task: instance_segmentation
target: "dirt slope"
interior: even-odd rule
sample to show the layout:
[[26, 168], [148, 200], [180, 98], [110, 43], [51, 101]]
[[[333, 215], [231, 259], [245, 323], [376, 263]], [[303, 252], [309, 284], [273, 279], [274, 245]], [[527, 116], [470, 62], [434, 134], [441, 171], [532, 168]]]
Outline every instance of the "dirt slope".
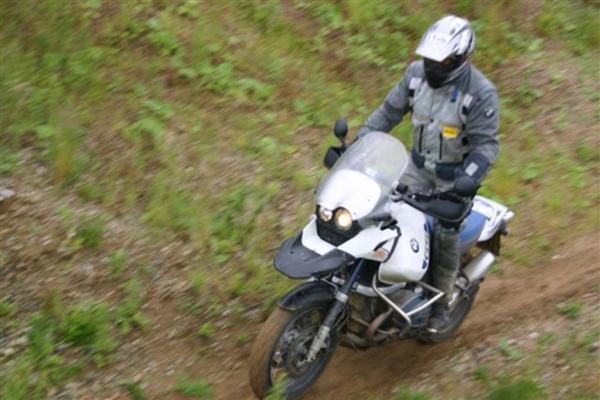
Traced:
[[[370, 395], [377, 394], [385, 398], [390, 395], [391, 390], [401, 384], [412, 384], [423, 373], [433, 367], [437, 360], [466, 348], [477, 348], [489, 335], [518, 329], [526, 319], [529, 328], [546, 319], [556, 317], [555, 309], [557, 304], [568, 298], [595, 290], [600, 283], [600, 266], [597, 251], [600, 247], [600, 235], [593, 235], [575, 239], [559, 251], [552, 261], [547, 264], [527, 269], [507, 268], [510, 272], [503, 276], [493, 275], [483, 285], [471, 314], [454, 340], [435, 346], [424, 345], [413, 342], [401, 342], [364, 352], [356, 352], [346, 349], [340, 349], [323, 375], [312, 390], [306, 395], [305, 399], [363, 399]], [[237, 371], [223, 378], [222, 383], [217, 386], [217, 399], [238, 399], [253, 398], [244, 371]]]
[[[224, 314], [215, 324], [216, 332], [209, 342], [198, 339], [197, 332], [202, 320], [181, 310], [181, 300], [188, 290], [184, 270], [179, 266], [187, 248], [176, 241], [157, 249], [148, 246], [146, 241], [138, 239], [137, 226], [123, 216], [114, 219], [110, 226], [109, 246], [126, 243], [127, 247], [134, 249], [133, 259], [150, 257], [157, 267], [154, 278], [148, 280], [146, 302], [143, 309], [151, 321], [145, 332], [133, 332], [118, 350], [115, 364], [101, 369], [89, 368], [69, 390], [73, 399], [126, 399], [130, 397], [117, 385], [120, 380], [141, 380], [146, 394], [152, 399], [184, 399], [172, 389], [182, 374], [206, 379], [214, 385], [215, 399], [253, 399], [248, 382], [247, 363], [252, 340], [260, 328], [257, 316], [237, 319]], [[568, 298], [588, 293], [597, 296], [600, 283], [600, 266], [597, 251], [600, 247], [600, 234], [575, 238], [548, 256], [551, 260], [546, 264], [528, 268], [502, 264], [502, 273], [491, 275], [483, 285], [471, 314], [455, 340], [436, 346], [428, 346], [410, 342], [401, 342], [365, 352], [354, 352], [347, 349], [340, 349], [322, 377], [307, 395], [306, 399], [362, 399], [374, 394], [388, 399], [395, 386], [415, 384], [437, 364], [438, 360], [458, 354], [466, 349], [476, 349], [493, 335], [503, 332], [508, 335], [515, 330], [535, 326], [556, 317], [555, 305]], [[71, 266], [65, 270], [60, 240], [54, 239], [66, 236], [59, 220], [52, 212], [66, 200], [54, 192], [36, 189], [23, 182], [17, 187], [17, 197], [12, 205], [2, 211], [1, 242], [9, 263], [13, 266], [0, 282], [0, 289], [16, 299], [27, 313], [39, 308], [43, 300], [44, 288], [52, 287], [59, 278], [66, 298], [79, 298], [91, 294], [109, 300], [115, 297], [114, 284], [102, 273], [102, 253], [90, 252], [67, 262]], [[76, 215], [95, 213], [94, 206], [79, 207], [74, 199], [68, 199]], [[249, 341], [239, 341], [239, 334], [247, 332]], [[517, 235], [506, 242], [507, 249], [518, 239]]]

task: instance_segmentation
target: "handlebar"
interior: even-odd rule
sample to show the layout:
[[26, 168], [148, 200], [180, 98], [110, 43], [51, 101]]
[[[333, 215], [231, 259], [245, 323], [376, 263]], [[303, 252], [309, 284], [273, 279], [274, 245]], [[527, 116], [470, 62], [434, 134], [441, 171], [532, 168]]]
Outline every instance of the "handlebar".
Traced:
[[399, 185], [396, 191], [397, 195], [392, 196], [392, 200], [397, 202], [402, 201], [427, 214], [443, 222], [454, 224], [460, 223], [470, 212], [473, 204], [472, 198], [462, 197], [450, 190], [444, 191], [436, 191], [434, 190], [425, 192], [421, 191], [415, 191], [411, 192], [406, 185]]

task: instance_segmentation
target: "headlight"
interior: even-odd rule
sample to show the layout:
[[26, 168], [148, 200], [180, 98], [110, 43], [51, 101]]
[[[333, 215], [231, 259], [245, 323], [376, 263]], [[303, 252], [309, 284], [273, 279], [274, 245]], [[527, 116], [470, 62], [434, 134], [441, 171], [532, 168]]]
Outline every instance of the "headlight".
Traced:
[[339, 208], [335, 214], [335, 223], [337, 227], [344, 231], [350, 229], [352, 225], [353, 221], [352, 222], [352, 217], [349, 211], [343, 208]]
[[326, 222], [330, 221], [333, 215], [333, 211], [323, 207], [319, 207], [318, 210], [318, 214], [319, 218], [325, 222]]

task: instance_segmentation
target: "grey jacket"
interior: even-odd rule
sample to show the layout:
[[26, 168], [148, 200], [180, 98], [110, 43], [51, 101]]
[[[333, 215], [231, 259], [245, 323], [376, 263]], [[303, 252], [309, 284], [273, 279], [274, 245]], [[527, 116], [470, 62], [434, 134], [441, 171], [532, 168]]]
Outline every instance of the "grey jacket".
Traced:
[[409, 66], [402, 80], [390, 91], [382, 105], [370, 116], [359, 132], [359, 136], [374, 130], [388, 132], [399, 123], [407, 112], [412, 111], [413, 135], [412, 159], [417, 167], [428, 169], [442, 179], [453, 180], [457, 175], [466, 174], [481, 182], [497, 158], [499, 147], [498, 133], [499, 127], [499, 102], [496, 88], [481, 72], [472, 65], [452, 83], [438, 89], [432, 89], [426, 82], [422, 61], [416, 61]]

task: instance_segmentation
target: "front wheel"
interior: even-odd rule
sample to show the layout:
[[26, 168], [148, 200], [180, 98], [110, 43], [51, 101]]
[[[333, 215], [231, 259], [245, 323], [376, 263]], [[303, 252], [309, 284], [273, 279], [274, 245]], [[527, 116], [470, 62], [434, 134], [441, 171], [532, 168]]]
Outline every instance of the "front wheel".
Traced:
[[288, 311], [281, 308], [276, 308], [266, 321], [258, 334], [253, 347], [250, 359], [250, 382], [254, 392], [261, 399], [267, 396], [272, 386], [282, 378], [285, 383], [285, 394], [287, 399], [294, 399], [300, 396], [313, 384], [323, 371], [334, 352], [337, 342], [335, 334], [329, 338], [324, 348], [320, 350], [315, 359], [311, 362], [306, 359], [311, 344], [327, 312], [327, 307], [323, 305], [311, 305], [294, 311]]

